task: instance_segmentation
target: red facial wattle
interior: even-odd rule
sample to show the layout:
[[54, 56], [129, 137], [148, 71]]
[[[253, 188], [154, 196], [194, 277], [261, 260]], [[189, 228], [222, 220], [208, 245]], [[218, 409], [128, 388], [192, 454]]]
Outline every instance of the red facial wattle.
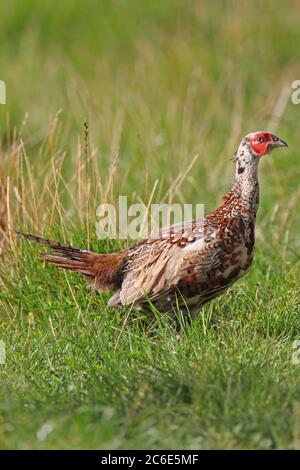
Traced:
[[268, 153], [270, 145], [271, 145], [273, 138], [272, 134], [266, 133], [256, 133], [250, 140], [252, 148], [257, 155], [262, 156]]
[[265, 155], [268, 151], [270, 142], [253, 142], [252, 145], [252, 147], [256, 154], [261, 155], [259, 156]]

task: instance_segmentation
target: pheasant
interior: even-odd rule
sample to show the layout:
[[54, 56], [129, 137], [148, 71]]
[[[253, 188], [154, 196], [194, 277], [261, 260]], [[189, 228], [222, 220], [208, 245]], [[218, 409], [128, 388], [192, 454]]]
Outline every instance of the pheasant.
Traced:
[[116, 291], [107, 304], [111, 308], [123, 305], [149, 310], [153, 304], [161, 313], [180, 312], [182, 318], [194, 318], [204, 304], [220, 295], [249, 270], [253, 259], [255, 240], [255, 223], [259, 200], [259, 189], [257, 173], [260, 158], [278, 147], [287, 147], [286, 143], [271, 133], [265, 132], [253, 132], [243, 137], [234, 158], [236, 166], [235, 180], [231, 189], [224, 197], [219, 207], [200, 220], [195, 220], [179, 226], [175, 225], [161, 231], [156, 235], [120, 252], [109, 254], [100, 254], [75, 248], [68, 245], [27, 234], [23, 234], [27, 239], [35, 241], [52, 249], [50, 253], [42, 254], [43, 259], [62, 268], [78, 272], [86, 276], [97, 291]]

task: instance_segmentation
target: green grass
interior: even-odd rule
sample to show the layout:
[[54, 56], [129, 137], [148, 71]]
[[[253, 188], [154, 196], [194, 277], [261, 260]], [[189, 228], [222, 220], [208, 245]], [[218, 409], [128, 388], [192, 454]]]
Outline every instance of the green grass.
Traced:
[[[124, 325], [125, 311], [112, 312], [105, 308], [105, 296], [89, 293], [76, 275], [68, 276], [72, 293], [64, 275], [53, 268], [44, 268], [37, 260], [35, 249], [24, 244], [21, 266], [16, 278], [8, 280], [1, 296], [6, 305], [6, 317], [2, 324], [2, 335], [7, 345], [7, 362], [1, 371], [1, 447], [33, 448], [145, 448], [150, 447], [259, 448], [292, 447], [298, 426], [297, 404], [299, 400], [299, 367], [291, 363], [292, 343], [299, 333], [299, 313], [297, 309], [299, 295], [296, 291], [296, 273], [282, 272], [277, 262], [273, 260], [274, 273], [266, 279], [268, 263], [260, 249], [257, 258], [262, 258], [247, 279], [219, 300], [206, 307], [203, 313], [186, 333], [182, 341], [178, 342], [168, 323], [147, 319], [140, 314], [131, 315]], [[46, 422], [50, 422], [54, 428], [45, 441], [38, 441], [37, 432]]]
[[[300, 367], [292, 363], [293, 341], [300, 338], [299, 299], [299, 177], [299, 107], [290, 103], [290, 82], [300, 78], [297, 74], [300, 34], [298, 22], [299, 1], [210, 2], [154, 0], [147, 2], [133, 1], [12, 1], [0, 6], [1, 79], [7, 82], [7, 106], [0, 106], [0, 178], [8, 190], [4, 205], [9, 208], [8, 243], [0, 274], [0, 339], [6, 342], [7, 362], [0, 366], [0, 448], [131, 448], [300, 448]], [[161, 202], [179, 173], [183, 174], [182, 185], [173, 189], [166, 199], [177, 202], [205, 202], [207, 212], [214, 208], [234, 178], [231, 157], [242, 134], [259, 129], [272, 130], [289, 143], [289, 148], [264, 159], [260, 167], [261, 201], [257, 224], [257, 250], [252, 271], [217, 301], [210, 302], [178, 343], [168, 320], [106, 308], [107, 294], [101, 295], [86, 289], [84, 280], [75, 274], [66, 274], [39, 261], [39, 248], [14, 239], [15, 228], [36, 232], [104, 252], [122, 247], [119, 242], [97, 242], [94, 225], [96, 206], [104, 201], [115, 201], [117, 196], [127, 194], [130, 200], [147, 202], [158, 179], [153, 201]], [[196, 153], [199, 157], [187, 175], [185, 171]], [[88, 120], [89, 138], [84, 138], [84, 120]]]

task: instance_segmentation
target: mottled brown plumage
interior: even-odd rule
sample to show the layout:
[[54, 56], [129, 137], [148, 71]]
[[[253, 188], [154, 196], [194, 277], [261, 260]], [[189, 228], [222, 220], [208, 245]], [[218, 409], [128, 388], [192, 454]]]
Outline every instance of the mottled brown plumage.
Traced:
[[101, 254], [85, 251], [30, 235], [25, 236], [53, 249], [50, 254], [43, 254], [43, 259], [60, 267], [79, 272], [90, 278], [95, 288], [101, 291], [111, 290], [116, 291], [109, 301], [108, 306], [128, 305], [138, 308], [149, 309], [149, 301], [163, 312], [171, 312], [178, 308], [194, 317], [205, 303], [221, 294], [250, 268], [253, 258], [255, 239], [255, 222], [259, 199], [259, 189], [257, 175], [258, 164], [261, 156], [270, 152], [273, 148], [286, 145], [286, 143], [269, 133], [258, 132], [249, 134], [243, 138], [235, 155], [236, 167], [235, 181], [230, 191], [226, 194], [218, 208], [203, 219], [193, 221], [182, 226], [173, 226], [146, 240], [120, 253]]

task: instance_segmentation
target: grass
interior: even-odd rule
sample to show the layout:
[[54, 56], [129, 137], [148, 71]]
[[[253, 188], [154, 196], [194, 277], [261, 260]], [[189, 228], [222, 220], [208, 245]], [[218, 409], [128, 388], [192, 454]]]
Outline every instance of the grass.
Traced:
[[[299, 136], [298, 127], [300, 107], [290, 102], [290, 85], [297, 77], [299, 33], [296, 1], [236, 2], [199, 2], [161, 1], [61, 2], [13, 1], [0, 6], [1, 79], [7, 84], [7, 106], [0, 106], [0, 180], [5, 190], [0, 209], [6, 216], [0, 284], [0, 338], [6, 342], [7, 361], [0, 368], [0, 448], [39, 448], [300, 448], [300, 367], [292, 363], [293, 343], [300, 335], [299, 304]], [[101, 202], [114, 202], [119, 194], [128, 195], [131, 202], [152, 201], [205, 202], [206, 212], [214, 208], [233, 180], [233, 165], [229, 160], [242, 134], [257, 129], [272, 130], [289, 143], [289, 149], [265, 158], [260, 167], [261, 201], [257, 225], [257, 248], [253, 270], [222, 297], [208, 304], [179, 343], [166, 319], [144, 317], [142, 313], [129, 315], [126, 309], [111, 311], [106, 308], [108, 296], [90, 292], [81, 277], [44, 266], [38, 259], [39, 248], [15, 239], [15, 229], [34, 232], [105, 252], [121, 248], [121, 242], [97, 241], [95, 230], [96, 208]], [[196, 155], [193, 167], [186, 171]]]

